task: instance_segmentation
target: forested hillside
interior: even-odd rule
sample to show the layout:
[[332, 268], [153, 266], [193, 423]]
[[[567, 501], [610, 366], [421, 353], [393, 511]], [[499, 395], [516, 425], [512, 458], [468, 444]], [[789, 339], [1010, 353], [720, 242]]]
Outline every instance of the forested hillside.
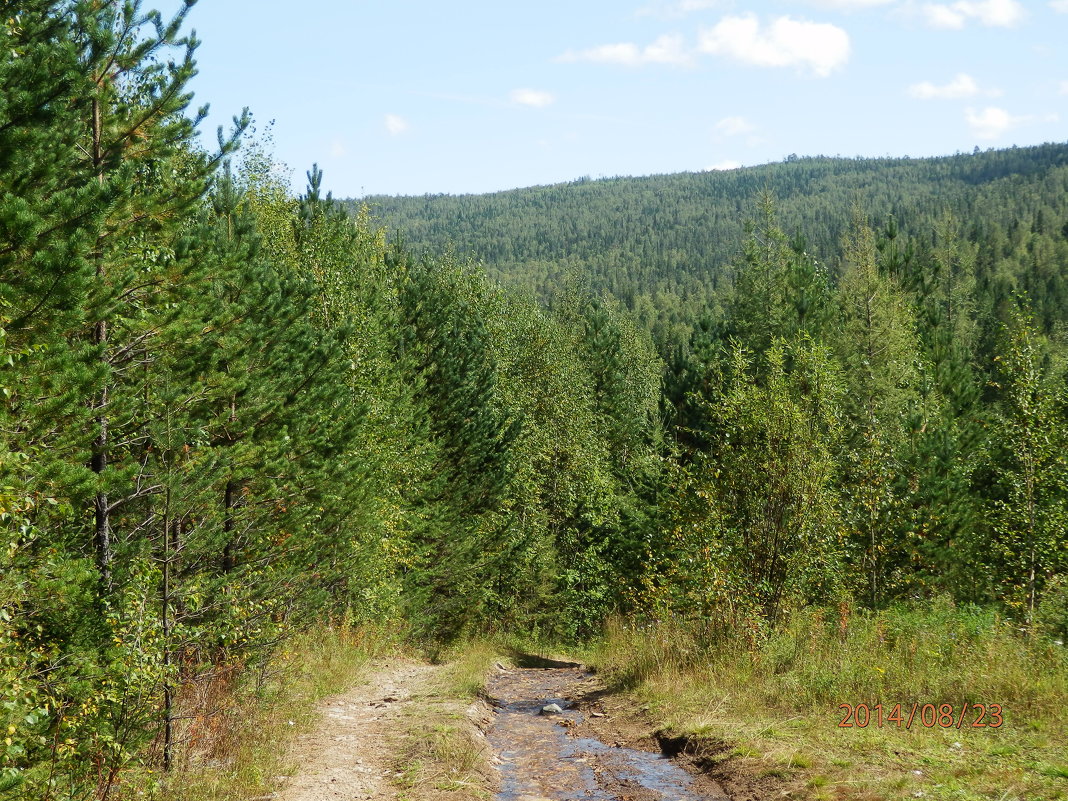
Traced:
[[999, 280], [1024, 284], [1046, 319], [1064, 321], [1067, 307], [1060, 287], [1038, 286], [1048, 279], [1044, 256], [1063, 240], [1068, 219], [1068, 144], [1052, 144], [937, 158], [855, 159], [789, 156], [783, 163], [725, 171], [574, 182], [482, 195], [364, 198], [365, 203], [416, 252], [438, 252], [448, 247], [482, 261], [490, 275], [508, 285], [524, 287], [543, 295], [579, 276], [594, 288], [621, 299], [657, 331], [659, 341], [679, 341], [689, 324], [730, 287], [742, 250], [747, 222], [759, 216], [759, 197], [766, 192], [775, 198], [780, 226], [806, 251], [836, 272], [843, 238], [850, 228], [851, 207], [859, 203], [880, 232], [893, 225], [901, 241], [914, 237], [914, 249], [929, 248], [935, 227], [949, 219], [960, 235], [983, 246], [982, 261], [999, 261]]
[[[190, 2], [171, 20], [128, 4], [31, 0], [0, 22], [0, 422], [0, 797], [16, 799], [173, 798], [178, 770], [203, 766], [217, 711], [210, 688], [259, 684], [296, 634], [329, 625], [387, 624], [418, 643], [450, 643], [478, 633], [585, 642], [615, 618], [674, 643], [685, 630], [696, 654], [734, 653], [779, 675], [827, 642], [839, 656], [852, 630], [879, 632], [865, 649], [908, 648], [909, 660], [887, 657], [887, 687], [909, 687], [918, 659], [912, 630], [949, 645], [922, 644], [923, 670], [958, 677], [961, 663], [1037, 720], [1055, 719], [1068, 672], [1062, 642], [1068, 629], [1068, 404], [1064, 331], [1068, 269], [1068, 147], [1054, 146], [917, 162], [798, 161], [754, 171], [569, 185], [484, 198], [408, 199], [408, 208], [462, 210], [463, 224], [429, 221], [426, 237], [411, 219], [324, 198], [316, 166], [298, 192], [281, 181], [270, 153], [256, 145], [246, 113], [206, 148], [188, 89], [197, 41], [184, 33]], [[996, 672], [1005, 648], [1041, 686]], [[502, 288], [466, 252], [517, 276]], [[975, 685], [962, 678], [943, 701], [975, 700]], [[805, 624], [792, 657], [766, 655]], [[811, 691], [822, 703], [840, 689], [831, 679]]]

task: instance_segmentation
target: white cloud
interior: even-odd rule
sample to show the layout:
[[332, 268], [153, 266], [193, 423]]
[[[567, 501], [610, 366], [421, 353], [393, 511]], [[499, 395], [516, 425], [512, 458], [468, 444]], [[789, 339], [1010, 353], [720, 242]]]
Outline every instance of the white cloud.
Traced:
[[542, 108], [551, 105], [555, 100], [554, 94], [544, 91], [529, 89], [515, 89], [510, 94], [510, 98], [512, 102], [516, 104], [538, 108]]
[[692, 66], [694, 57], [687, 49], [682, 35], [662, 35], [652, 43], [643, 48], [633, 43], [622, 43], [603, 45], [581, 51], [568, 51], [558, 57], [556, 61], [567, 62], [587, 61], [596, 63], [617, 64], [636, 67], [651, 64], [661, 64], [677, 66]]
[[386, 129], [391, 135], [396, 136], [406, 132], [410, 127], [408, 122], [403, 118], [395, 114], [390, 113], [385, 115], [384, 122]]
[[1051, 0], [1049, 6], [1056, 12], [1068, 14], [1068, 0]]
[[771, 67], [784, 67], [791, 66], [810, 69], [816, 76], [825, 77], [845, 63], [850, 56], [850, 41], [847, 33], [836, 25], [795, 20], [787, 16], [777, 18], [764, 29], [756, 16], [749, 14], [744, 16], [731, 16], [723, 18], [715, 27], [701, 31], [699, 45], [702, 52], [727, 56], [743, 63]]
[[632, 43], [620, 43], [616, 44], [603, 45], [581, 51], [568, 51], [561, 55], [558, 60], [563, 62], [588, 61], [599, 63], [610, 63], [632, 65], [638, 64], [641, 59], [641, 52], [638, 46]]
[[936, 28], [961, 29], [972, 19], [988, 27], [1012, 27], [1023, 19], [1026, 14], [1024, 6], [1017, 0], [959, 0], [950, 4], [925, 4], [921, 10], [929, 25]]
[[714, 127], [717, 132], [723, 136], [728, 137], [743, 135], [755, 131], [755, 126], [743, 117], [739, 116], [731, 116], [722, 119], [716, 123]]
[[930, 82], [922, 82], [909, 87], [908, 92], [912, 97], [923, 99], [957, 99], [973, 97], [981, 92], [973, 77], [961, 72], [948, 83], [942, 86], [938, 86]]
[[970, 108], [966, 110], [965, 118], [973, 133], [980, 139], [998, 139], [1010, 130], [1028, 121], [1027, 117], [1015, 117], [1005, 110], [997, 107], [988, 107], [980, 111]]
[[693, 64], [693, 57], [686, 47], [683, 37], [679, 35], [663, 35], [644, 49], [643, 56], [647, 63], [658, 63], [682, 66]]
[[959, 2], [954, 5], [965, 7], [967, 15], [976, 17], [983, 25], [998, 27], [1011, 27], [1022, 21], [1026, 14], [1025, 7], [1017, 0], [985, 0], [981, 2]]
[[1068, 80], [1060, 82], [1060, 94], [1064, 95], [1068, 95]]
[[348, 151], [343, 141], [339, 137], [332, 140], [330, 147], [330, 155], [335, 158], [341, 158], [347, 155]]
[[936, 5], [927, 5], [923, 7], [922, 11], [928, 25], [935, 28], [950, 29], [960, 29], [964, 27], [966, 21], [966, 17], [948, 6]]
[[742, 166], [738, 161], [728, 159], [716, 164], [711, 165], [706, 168], [706, 171], [726, 171], [740, 168]]

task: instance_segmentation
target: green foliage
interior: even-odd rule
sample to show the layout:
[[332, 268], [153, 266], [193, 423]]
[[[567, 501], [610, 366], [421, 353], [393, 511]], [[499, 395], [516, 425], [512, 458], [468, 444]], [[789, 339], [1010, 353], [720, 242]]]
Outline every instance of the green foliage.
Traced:
[[[700, 401], [707, 421], [709, 450], [696, 456], [689, 471], [678, 476], [682, 497], [671, 512], [665, 542], [656, 548], [671, 577], [668, 586], [652, 593], [684, 615], [722, 617], [730, 625], [774, 623], [786, 610], [809, 601], [835, 597], [842, 592], [843, 529], [833, 491], [837, 477], [835, 456], [841, 439], [841, 376], [827, 349], [800, 334], [792, 342], [776, 341], [758, 363], [742, 346], [735, 346], [715, 385], [721, 388]], [[675, 599], [673, 585], [683, 591]]]
[[706, 471], [715, 475], [716, 489], [732, 535], [732, 547], [742, 558], [750, 591], [763, 612], [774, 622], [784, 608], [806, 600], [833, 597], [840, 587], [839, 560], [841, 530], [830, 489], [835, 479], [834, 449], [840, 436], [840, 377], [825, 348], [801, 337], [790, 343], [778, 341], [767, 352], [763, 381], [751, 378], [749, 358], [742, 349], [735, 352], [725, 383], [730, 388], [710, 414], [718, 433]]
[[772, 198], [766, 193], [761, 196], [758, 223], [748, 225], [741, 262], [736, 269], [735, 285], [729, 303], [728, 320], [731, 331], [741, 344], [754, 353], [765, 353], [776, 338], [792, 338], [799, 331], [819, 341], [830, 316], [831, 306], [830, 287], [826, 270], [806, 252], [803, 238], [790, 243], [778, 224]]
[[1045, 582], [1054, 575], [1064, 575], [1068, 569], [1068, 554], [1064, 534], [1068, 518], [1068, 466], [1063, 375], [1053, 373], [1044, 362], [1043, 343], [1027, 312], [1017, 312], [1013, 325], [1005, 330], [1006, 344], [998, 359], [997, 387], [999, 394], [990, 446], [990, 466], [995, 487], [989, 502], [993, 540], [987, 564], [1002, 583], [1005, 600], [1032, 620]]
[[1049, 636], [1057, 638], [1062, 645], [1068, 640], [1068, 577], [1062, 574], [1050, 578], [1045, 585], [1041, 600], [1036, 611], [1035, 620]]

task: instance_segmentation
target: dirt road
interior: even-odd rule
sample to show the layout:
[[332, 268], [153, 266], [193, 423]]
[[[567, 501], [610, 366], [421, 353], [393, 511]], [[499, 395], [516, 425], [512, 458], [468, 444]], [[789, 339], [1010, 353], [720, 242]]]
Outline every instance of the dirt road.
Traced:
[[297, 741], [291, 755], [296, 769], [276, 798], [280, 801], [455, 799], [491, 798], [506, 801], [727, 801], [723, 788], [685, 759], [671, 760], [642, 726], [611, 701], [599, 679], [575, 664], [536, 660], [523, 667], [497, 667], [488, 678], [486, 690], [489, 706], [482, 700], [476, 706], [493, 714], [453, 714], [451, 719], [461, 721], [482, 765], [471, 773], [477, 781], [450, 787], [406, 783], [399, 756], [412, 736], [412, 727], [436, 725], [425, 721], [422, 710], [435, 702], [435, 673], [441, 668], [406, 660], [381, 660], [370, 675], [370, 682], [324, 702], [320, 724]]
[[398, 798], [395, 755], [404, 731], [401, 721], [406, 709], [425, 693], [426, 686], [437, 667], [408, 660], [386, 659], [373, 664], [369, 683], [358, 686], [346, 693], [329, 699], [322, 705], [320, 722], [309, 732], [297, 738], [290, 754], [290, 761], [297, 771], [286, 779], [282, 791], [275, 797], [280, 801], [386, 800]]

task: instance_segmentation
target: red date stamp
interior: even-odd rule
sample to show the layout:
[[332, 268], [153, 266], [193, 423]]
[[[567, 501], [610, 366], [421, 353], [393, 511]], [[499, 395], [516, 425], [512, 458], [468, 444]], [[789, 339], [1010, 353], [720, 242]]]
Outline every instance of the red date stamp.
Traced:
[[909, 729], [916, 725], [928, 728], [1000, 728], [1004, 723], [1002, 706], [997, 704], [966, 703], [959, 707], [946, 703], [940, 705], [919, 703], [886, 705], [880, 703], [874, 705], [841, 703], [837, 708], [845, 713], [837, 726], [843, 728], [857, 728], [893, 726]]

